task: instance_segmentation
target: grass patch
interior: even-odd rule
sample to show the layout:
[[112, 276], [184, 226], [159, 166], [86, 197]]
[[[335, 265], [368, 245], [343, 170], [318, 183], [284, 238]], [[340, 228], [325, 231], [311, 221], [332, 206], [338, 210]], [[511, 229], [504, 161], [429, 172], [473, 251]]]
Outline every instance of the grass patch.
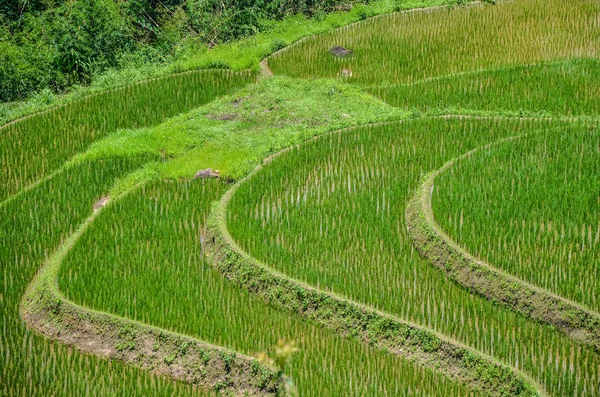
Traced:
[[406, 118], [411, 113], [391, 107], [356, 88], [334, 80], [307, 81], [282, 77], [262, 80], [239, 91], [153, 128], [129, 131], [121, 131], [91, 146], [90, 150], [82, 155], [80, 159], [151, 154], [162, 157], [163, 161], [151, 166], [164, 178], [189, 178], [199, 170], [207, 168], [218, 169], [224, 179], [237, 179], [245, 175], [270, 154], [319, 134], [350, 126]]

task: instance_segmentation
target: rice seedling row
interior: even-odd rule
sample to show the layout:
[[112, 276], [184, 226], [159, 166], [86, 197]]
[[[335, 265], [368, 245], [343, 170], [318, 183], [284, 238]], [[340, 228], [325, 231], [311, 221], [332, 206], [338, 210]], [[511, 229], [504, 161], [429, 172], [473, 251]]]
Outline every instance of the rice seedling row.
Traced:
[[405, 228], [404, 212], [406, 203], [422, 176], [439, 167], [446, 161], [474, 148], [504, 137], [525, 132], [569, 133], [583, 127], [545, 122], [517, 121], [447, 120], [440, 119], [409, 122], [397, 125], [362, 129], [354, 133], [338, 135], [304, 146], [275, 160], [236, 192], [231, 201], [227, 224], [235, 240], [254, 257], [282, 272], [323, 290], [335, 292], [443, 333], [528, 373], [552, 395], [599, 395], [598, 357], [594, 351], [571, 340], [556, 330], [504, 309], [457, 286], [415, 252]]
[[320, 290], [277, 272], [250, 256], [234, 242], [227, 229], [226, 216], [228, 203], [239, 187], [246, 182], [245, 178], [226, 193], [210, 216], [204, 245], [207, 256], [215, 268], [224, 276], [275, 306], [311, 320], [342, 335], [350, 335], [355, 339], [396, 355], [406, 357], [418, 364], [433, 368], [491, 396], [532, 396], [545, 395], [540, 386], [523, 374], [499, 363], [494, 360], [430, 330], [350, 300], [338, 295]]
[[[533, 63], [573, 57], [597, 57], [599, 48], [598, 36], [600, 28], [597, 21], [600, 14], [600, 5], [596, 2], [585, 0], [575, 0], [567, 7], [559, 0], [525, 0], [500, 2], [496, 5], [450, 8], [434, 12], [398, 13], [378, 17], [329, 32], [291, 46], [269, 58], [269, 64], [274, 73], [304, 78], [331, 77], [339, 76], [357, 84], [382, 86], [398, 83], [409, 83], [432, 77], [477, 70]], [[328, 50], [335, 46], [342, 46], [354, 52], [344, 57], [334, 57]]]
[[418, 109], [427, 112], [460, 113], [466, 109], [490, 112], [511, 112], [516, 115], [531, 115], [596, 116], [600, 115], [600, 105], [597, 99], [600, 95], [600, 62], [596, 59], [575, 58], [561, 61], [525, 66], [508, 67], [495, 70], [489, 70], [428, 80], [420, 83], [395, 85], [384, 87], [370, 87], [369, 91], [393, 106]]
[[295, 381], [301, 395], [404, 395], [408, 396], [431, 395], [457, 396], [476, 395], [472, 391], [437, 374], [357, 342], [340, 337], [327, 330], [272, 308], [226, 280], [202, 259], [201, 238], [211, 203], [219, 197], [227, 186], [217, 181], [155, 182], [106, 208], [67, 256], [59, 275], [59, 288], [71, 299], [88, 307], [117, 314], [157, 326], [189, 335], [248, 354], [265, 351], [272, 355], [271, 348], [279, 338], [296, 341], [300, 351], [285, 370]]
[[59, 344], [52, 343], [26, 328], [19, 315], [19, 304], [28, 285], [44, 259], [48, 255], [91, 214], [93, 205], [110, 187], [116, 177], [143, 164], [145, 159], [116, 160], [112, 159], [82, 163], [36, 188], [28, 194], [0, 208], [0, 237], [11, 244], [2, 244], [0, 248], [0, 264], [1, 268], [0, 287], [2, 328], [0, 342], [0, 394], [7, 396], [46, 396], [50, 395], [73, 396], [142, 396], [153, 395], [176, 396], [208, 395], [210, 393], [155, 376], [150, 373], [93, 356], [81, 354]]
[[596, 312], [600, 311], [600, 287], [595, 276], [600, 265], [599, 249], [600, 229], [598, 218], [600, 211], [600, 136], [596, 128], [562, 134], [546, 134], [528, 137], [519, 141], [489, 149], [459, 163], [442, 175], [437, 181], [432, 203], [436, 219], [445, 231], [475, 256], [523, 280], [582, 304]]
[[157, 79], [115, 90], [99, 93], [20, 121], [0, 129], [0, 202], [30, 184], [55, 170], [76, 154], [83, 151], [92, 143], [119, 129], [136, 128], [158, 124], [168, 118], [196, 107], [213, 99], [217, 96], [242, 86], [255, 79], [255, 74], [251, 72], [234, 72], [219, 70], [179, 74], [165, 78]]
[[[50, 338], [74, 347], [83, 352], [101, 355], [163, 375], [208, 389], [238, 395], [247, 394], [262, 396], [288, 395], [287, 383], [277, 370], [264, 367], [252, 357], [244, 356], [189, 337], [146, 325], [104, 312], [93, 311], [69, 301], [58, 289], [56, 279], [64, 258], [101, 213], [102, 209], [95, 209], [94, 213], [83, 222], [44, 263], [42, 267], [28, 288], [21, 304], [21, 315], [29, 327]], [[122, 194], [131, 193], [134, 189]]]
[[447, 162], [440, 168], [427, 175], [407, 205], [406, 212], [407, 228], [415, 246], [420, 254], [448, 276], [470, 290], [532, 318], [556, 327], [573, 339], [591, 345], [597, 352], [600, 345], [600, 315], [583, 307], [575, 302], [542, 289], [504, 272], [474, 257], [462, 248], [438, 226], [435, 220], [431, 204], [437, 176], [443, 174], [457, 163], [463, 161], [480, 151], [484, 151], [493, 146], [519, 140], [522, 135], [501, 140], [468, 152]]

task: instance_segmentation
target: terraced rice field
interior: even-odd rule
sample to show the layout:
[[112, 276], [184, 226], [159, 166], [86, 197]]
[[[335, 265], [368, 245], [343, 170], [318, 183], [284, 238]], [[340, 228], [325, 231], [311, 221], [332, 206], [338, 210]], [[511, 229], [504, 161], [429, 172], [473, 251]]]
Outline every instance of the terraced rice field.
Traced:
[[[467, 161], [460, 163], [439, 178], [433, 202], [434, 210], [443, 228], [475, 255], [524, 280], [577, 302], [595, 311], [599, 310], [598, 301], [600, 290], [595, 276], [598, 271], [600, 231], [598, 220], [600, 201], [599, 155], [600, 137], [596, 129], [583, 129], [582, 131], [551, 134], [532, 135], [507, 145], [500, 145], [488, 151], [483, 151]], [[508, 173], [512, 178], [502, 177]], [[461, 192], [459, 197], [452, 192]]]
[[239, 188], [232, 198], [227, 226], [244, 249], [263, 262], [286, 274], [322, 289], [334, 292], [433, 329], [528, 372], [553, 395], [596, 395], [599, 379], [597, 354], [591, 349], [583, 348], [556, 330], [529, 320], [461, 288], [426, 261], [419, 257], [406, 230], [405, 208], [407, 202], [424, 175], [461, 153], [523, 131], [534, 134], [577, 133], [577, 127], [539, 122], [455, 120], [414, 121], [380, 127], [367, 127], [352, 133], [333, 135], [283, 155]]
[[[1, 271], [0, 396], [196, 396], [225, 395], [378, 396], [600, 396], [600, 320], [598, 276], [600, 229], [600, 170], [599, 93], [600, 5], [597, 1], [517, 0], [383, 15], [300, 41], [267, 58], [275, 77], [246, 72], [210, 71], [181, 74], [95, 95], [0, 127], [0, 257]], [[328, 52], [333, 45], [352, 49], [352, 54], [339, 58]], [[192, 178], [197, 171], [210, 167], [219, 179]]]
[[[274, 72], [302, 78], [337, 77], [343, 68], [352, 71], [351, 82], [371, 86], [383, 86], [414, 83], [424, 80], [460, 73], [472, 72], [580, 57], [598, 58], [598, 4], [592, 1], [576, 0], [568, 8], [560, 1], [527, 0], [500, 2], [497, 7], [483, 4], [456, 9], [444, 9], [431, 12], [395, 13], [348, 26], [290, 46], [270, 59], [269, 63]], [[334, 46], [345, 46], [353, 51], [352, 56], [340, 58], [330, 56], [327, 50]]]
[[600, 94], [600, 64], [596, 58], [570, 58], [565, 60], [539, 63], [525, 66], [503, 67], [448, 76], [406, 84], [371, 87], [370, 91], [387, 102], [395, 106], [411, 108], [426, 112], [451, 113], [487, 113], [501, 112], [513, 116], [543, 116], [562, 115], [567, 117], [597, 115], [600, 111], [597, 99]]
[[[204, 227], [212, 202], [220, 197], [227, 185], [213, 181], [203, 183], [197, 181], [179, 184], [159, 182], [147, 186], [104, 212], [93, 231], [83, 237], [65, 260], [59, 276], [59, 287], [71, 299], [94, 309], [113, 313], [195, 337], [248, 354], [269, 350], [281, 338], [297, 341], [302, 350], [286, 370], [302, 390], [303, 395], [341, 394], [348, 395], [469, 395], [469, 390], [428, 371], [417, 368], [392, 355], [384, 354], [355, 341], [345, 339], [286, 313], [270, 308], [244, 290], [234, 287], [203, 260], [199, 234]], [[132, 209], [136, 209], [136, 216], [131, 216]]]

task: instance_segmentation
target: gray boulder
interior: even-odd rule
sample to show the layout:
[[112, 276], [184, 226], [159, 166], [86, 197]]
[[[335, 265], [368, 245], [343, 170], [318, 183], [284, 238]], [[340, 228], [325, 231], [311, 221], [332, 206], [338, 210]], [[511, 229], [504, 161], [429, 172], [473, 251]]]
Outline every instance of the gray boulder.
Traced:
[[330, 48], [329, 52], [335, 56], [338, 57], [345, 57], [352, 54], [354, 52], [353, 51], [340, 46], [337, 46]]
[[194, 179], [204, 179], [215, 178], [219, 178], [219, 170], [212, 170], [211, 168], [207, 168], [207, 169], [200, 170], [194, 175]]

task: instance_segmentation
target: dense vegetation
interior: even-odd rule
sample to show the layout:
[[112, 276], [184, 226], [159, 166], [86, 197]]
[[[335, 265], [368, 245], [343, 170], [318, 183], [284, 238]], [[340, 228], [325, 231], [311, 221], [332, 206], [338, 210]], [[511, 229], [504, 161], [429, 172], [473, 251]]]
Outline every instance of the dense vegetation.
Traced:
[[44, 1], [26, 1], [8, 0], [0, 4], [0, 102], [21, 99], [36, 91], [47, 88], [60, 93], [75, 84], [88, 84], [93, 76], [110, 68], [121, 68], [147, 63], [165, 63], [194, 52], [204, 47], [247, 36], [269, 28], [271, 20], [298, 13], [321, 19], [326, 12], [341, 4], [348, 6], [351, 2], [338, 0], [318, 1], [270, 0], [219, 1], [182, 0], [141, 0], [121, 2], [112, 0]]
[[[418, 253], [407, 222], [407, 203], [423, 185], [424, 177], [446, 164], [431, 191], [434, 220], [460, 248], [513, 277], [516, 290], [527, 283], [598, 315], [599, 167], [599, 70], [600, 4], [596, 1], [521, 0], [383, 15], [299, 41], [269, 58], [275, 77], [262, 64], [263, 76], [257, 78], [258, 59], [304, 36], [391, 10], [420, 5], [438, 5], [444, 1], [382, 1], [327, 16], [323, 13], [344, 4], [335, 0], [324, 2], [256, 1], [118, 2], [110, 0], [59, 2], [11, 0], [0, 4], [0, 93], [3, 98], [19, 98], [45, 86], [59, 92], [112, 68], [180, 61], [171, 71], [212, 66], [213, 70], [179, 73], [62, 102], [61, 106], [0, 127], [0, 240], [10, 242], [0, 247], [0, 297], [3, 327], [0, 337], [0, 395], [193, 396], [232, 394], [233, 377], [261, 377], [261, 364], [270, 367], [282, 382], [293, 379], [301, 396], [417, 396], [536, 395], [600, 397], [600, 356], [597, 350], [550, 321], [542, 322], [502, 301], [463, 286]], [[127, 326], [131, 322], [164, 338], [170, 331], [231, 352], [220, 356], [224, 368], [211, 368], [220, 378], [210, 390], [163, 377], [146, 359], [150, 355], [174, 376], [190, 370], [201, 377], [209, 359], [183, 369], [175, 359], [188, 353], [186, 343], [165, 354], [158, 345], [136, 337]], [[83, 312], [112, 314], [128, 343], [110, 341], [105, 350], [67, 338], [93, 329], [97, 338], [107, 337], [102, 325], [94, 329], [82, 314], [79, 330], [59, 310], [68, 304]], [[23, 297], [34, 276], [57, 257], [51, 285], [62, 292], [34, 307]], [[217, 240], [210, 225], [218, 213], [225, 241], [243, 252], [222, 250], [220, 258], [204, 255]], [[234, 373], [228, 364], [236, 356], [247, 360], [248, 373]], [[57, 330], [70, 347], [40, 336], [44, 328]], [[210, 167], [220, 180], [192, 179], [196, 172]], [[354, 51], [338, 58], [328, 51], [338, 44]], [[45, 311], [45, 324], [28, 322], [35, 310]], [[130, 354], [129, 366], [114, 360], [115, 351]], [[290, 147], [249, 175], [264, 158]], [[470, 367], [468, 372], [455, 371], [457, 361]], [[435, 352], [458, 352], [439, 360]], [[236, 261], [244, 261], [250, 268], [234, 268]], [[440, 350], [441, 341], [457, 349]]]

